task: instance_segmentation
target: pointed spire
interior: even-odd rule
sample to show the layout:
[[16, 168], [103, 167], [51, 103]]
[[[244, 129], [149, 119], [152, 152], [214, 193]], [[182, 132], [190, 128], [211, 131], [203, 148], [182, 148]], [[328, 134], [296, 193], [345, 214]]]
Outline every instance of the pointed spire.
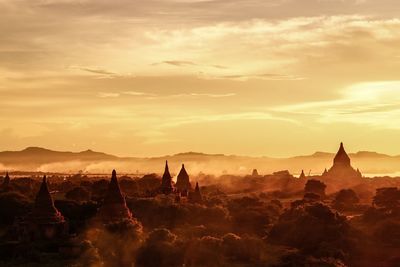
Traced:
[[102, 205], [99, 210], [98, 216], [104, 223], [108, 223], [118, 221], [125, 219], [132, 220], [132, 215], [126, 205], [126, 201], [121, 191], [117, 177], [116, 171], [113, 169], [111, 178], [107, 192]]
[[164, 174], [165, 175], [171, 176], [169, 170], [168, 162], [166, 159]]
[[65, 221], [61, 214], [56, 208], [53, 200], [51, 195], [49, 191], [46, 175], [44, 175], [40, 188], [36, 196], [34, 207], [32, 213], [32, 218], [39, 221], [48, 222], [55, 221], [53, 220], [60, 221]]
[[350, 166], [350, 159], [344, 148], [344, 146], [342, 142], [341, 141], [339, 149], [334, 159], [334, 165], [339, 165]]
[[162, 177], [161, 192], [165, 194], [168, 194], [172, 192], [173, 190], [172, 181], [172, 177], [169, 171], [168, 163], [167, 159], [166, 161], [164, 173]]
[[125, 199], [122, 194], [117, 177], [116, 171], [114, 169], [112, 172], [112, 176], [110, 181], [108, 189], [104, 202], [111, 203], [118, 203], [125, 204]]
[[191, 202], [196, 203], [201, 203], [203, 201], [201, 193], [198, 182], [196, 182], [196, 184], [194, 192], [190, 194], [190, 198]]
[[326, 175], [328, 173], [327, 168], [325, 168], [323, 174], [321, 175]]
[[7, 171], [1, 187], [4, 188], [8, 187], [10, 182], [10, 179], [9, 174]]
[[303, 169], [299, 177], [301, 179], [305, 179], [306, 177]]

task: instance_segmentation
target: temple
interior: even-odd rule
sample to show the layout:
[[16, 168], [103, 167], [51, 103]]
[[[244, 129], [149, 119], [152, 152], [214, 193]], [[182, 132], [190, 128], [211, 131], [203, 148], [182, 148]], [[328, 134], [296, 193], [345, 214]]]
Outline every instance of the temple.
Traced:
[[351, 162], [350, 158], [346, 152], [343, 143], [341, 143], [338, 151], [333, 161], [333, 166], [326, 172], [321, 176], [324, 178], [344, 178], [348, 179], [355, 178], [361, 178], [362, 176], [361, 172], [357, 171], [351, 166]]
[[299, 179], [306, 179], [306, 177], [303, 169], [299, 177]]
[[68, 235], [68, 227], [63, 215], [59, 212], [55, 206], [48, 187], [46, 176], [44, 176], [43, 180], [38, 193], [37, 194], [32, 212], [24, 219], [20, 223], [18, 229], [20, 239], [25, 240], [52, 240], [65, 237]]
[[191, 189], [191, 185], [189, 180], [189, 176], [186, 171], [184, 164], [182, 164], [182, 167], [177, 177], [176, 187], [177, 191], [182, 195], [180, 196], [188, 196], [188, 194]]
[[160, 189], [161, 193], [165, 194], [169, 194], [173, 192], [172, 177], [170, 174], [168, 165], [168, 161], [166, 161], [164, 173], [162, 177], [162, 182], [161, 187]]
[[258, 171], [256, 170], [258, 169], [253, 169], [252, 174], [253, 177], [258, 177], [259, 175]]
[[116, 172], [117, 171], [113, 170], [111, 180], [109, 184], [107, 192], [103, 202], [98, 212], [97, 217], [105, 226], [110, 225], [121, 222], [126, 222], [130, 223], [130, 222], [134, 223], [132, 215], [126, 204], [125, 198], [122, 194], [117, 178]]
[[189, 197], [190, 202], [195, 203], [202, 203], [203, 200], [198, 183], [197, 181], [196, 183], [195, 190], [192, 192], [190, 192]]
[[2, 184], [0, 186], [0, 191], [4, 192], [5, 191], [9, 191], [10, 187], [10, 178], [8, 172], [6, 172], [6, 175], [4, 179]]

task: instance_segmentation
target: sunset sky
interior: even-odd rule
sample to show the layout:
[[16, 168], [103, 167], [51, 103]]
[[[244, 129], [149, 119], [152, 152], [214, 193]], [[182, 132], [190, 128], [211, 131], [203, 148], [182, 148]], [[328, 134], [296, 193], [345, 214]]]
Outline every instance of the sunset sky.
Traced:
[[18, 150], [30, 146], [39, 146], [57, 150], [77, 151], [89, 149], [125, 156], [152, 156], [191, 151], [245, 155], [283, 157], [320, 151], [335, 151], [342, 140], [349, 151], [368, 150], [400, 155], [400, 1], [396, 0], [109, 0], [0, 0], [0, 150]]

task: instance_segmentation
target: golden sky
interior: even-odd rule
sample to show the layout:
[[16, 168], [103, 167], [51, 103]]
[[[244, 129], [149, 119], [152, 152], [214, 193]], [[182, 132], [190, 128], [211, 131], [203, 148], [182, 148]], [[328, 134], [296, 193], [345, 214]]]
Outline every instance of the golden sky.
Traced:
[[119, 155], [144, 156], [170, 154], [188, 151], [249, 155], [286, 156], [324, 151], [335, 151], [340, 141], [344, 141], [349, 151], [370, 150], [400, 155], [400, 147], [396, 146], [400, 136], [400, 2], [396, 0], [85, 0], [0, 0], [0, 150], [15, 150], [30, 146], [40, 146], [52, 149], [77, 151], [89, 148]]

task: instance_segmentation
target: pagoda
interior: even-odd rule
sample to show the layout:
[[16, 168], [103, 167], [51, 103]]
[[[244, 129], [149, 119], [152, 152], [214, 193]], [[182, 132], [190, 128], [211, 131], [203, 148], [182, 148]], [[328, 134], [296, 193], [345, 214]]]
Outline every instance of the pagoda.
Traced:
[[167, 195], [173, 192], [172, 177], [170, 174], [168, 165], [168, 161], [166, 161], [164, 173], [162, 177], [162, 182], [160, 190], [162, 194], [166, 194]]
[[251, 176], [256, 177], [260, 176], [259, 175], [258, 170], [257, 169], [253, 169], [252, 174]]
[[182, 167], [177, 177], [176, 188], [179, 193], [183, 196], [187, 196], [189, 191], [191, 190], [191, 185], [189, 180], [189, 176], [186, 171], [184, 164], [182, 164]]
[[189, 198], [190, 202], [195, 203], [202, 203], [203, 199], [201, 193], [198, 182], [196, 182], [195, 190], [189, 194]]
[[360, 172], [356, 170], [351, 166], [351, 162], [350, 158], [346, 152], [343, 143], [341, 143], [338, 151], [333, 161], [333, 166], [326, 172], [321, 176], [324, 178], [361, 178], [362, 176], [361, 172]]
[[97, 218], [105, 225], [108, 225], [125, 221], [134, 223], [132, 214], [128, 208], [126, 204], [125, 198], [122, 194], [117, 178], [116, 172], [117, 171], [113, 170], [111, 180], [109, 184], [108, 189], [103, 202], [97, 214]]
[[299, 179], [306, 179], [306, 177], [303, 169], [299, 177]]
[[9, 191], [10, 187], [10, 178], [8, 172], [6, 172], [6, 175], [4, 179], [2, 184], [0, 186], [0, 191]]
[[62, 214], [56, 208], [48, 187], [46, 176], [44, 177], [36, 197], [32, 212], [24, 219], [19, 223], [18, 230], [20, 239], [27, 240], [51, 240], [66, 237], [68, 233], [68, 225]]

